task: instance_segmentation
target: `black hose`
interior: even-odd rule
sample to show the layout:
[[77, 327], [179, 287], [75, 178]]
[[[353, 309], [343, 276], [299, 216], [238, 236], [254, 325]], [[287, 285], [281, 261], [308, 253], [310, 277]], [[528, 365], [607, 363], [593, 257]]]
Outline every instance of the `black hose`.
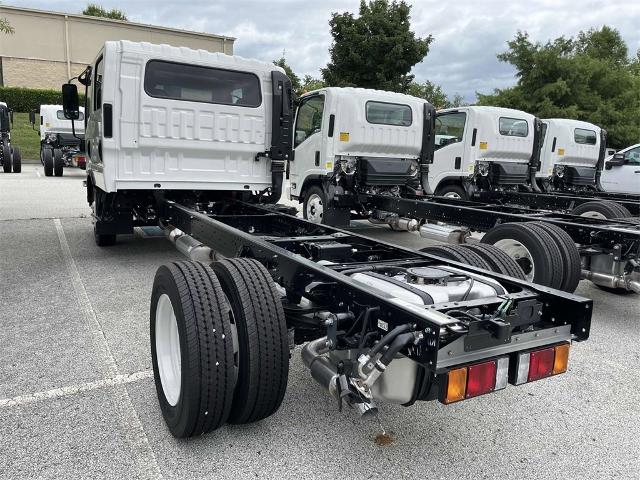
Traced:
[[398, 335], [395, 340], [391, 343], [390, 347], [386, 350], [382, 357], [381, 356], [380, 362], [386, 366], [391, 362], [396, 354], [403, 348], [407, 345], [415, 340], [413, 333], [403, 333], [405, 334]]
[[372, 308], [368, 308], [365, 314], [360, 335], [360, 342], [359, 346], [360, 350], [362, 348], [366, 330], [368, 327], [371, 313], [375, 311], [379, 311], [381, 309], [378, 307], [374, 307]]
[[382, 349], [384, 347], [390, 343], [399, 335], [406, 332], [412, 327], [408, 324], [404, 324], [394, 328], [377, 343], [370, 349], [369, 356], [372, 358], [379, 353]]

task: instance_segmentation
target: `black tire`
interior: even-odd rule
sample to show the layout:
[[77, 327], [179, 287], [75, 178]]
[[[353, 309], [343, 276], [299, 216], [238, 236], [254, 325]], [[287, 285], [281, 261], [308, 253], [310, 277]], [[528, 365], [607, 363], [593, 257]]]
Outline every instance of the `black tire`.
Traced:
[[534, 224], [542, 229], [552, 237], [558, 246], [563, 258], [564, 272], [563, 281], [560, 289], [567, 292], [574, 293], [581, 279], [581, 259], [580, 254], [573, 239], [563, 230], [557, 226], [548, 223], [540, 222], [533, 222], [528, 225]]
[[433, 254], [444, 258], [487, 270], [492, 271], [491, 266], [477, 253], [460, 245], [451, 246], [449, 245], [438, 245], [421, 249], [422, 252]]
[[[163, 416], [171, 433], [178, 438], [195, 436], [212, 431], [225, 423], [231, 410], [235, 379], [233, 336], [226, 303], [220, 284], [210, 267], [202, 263], [184, 261], [161, 266], [156, 273], [151, 297], [150, 324], [152, 363], [157, 394]], [[162, 384], [157, 354], [156, 329], [158, 303], [163, 294], [168, 296], [176, 319], [180, 349], [180, 385], [179, 396], [173, 406], [168, 400]]]
[[596, 201], [591, 201], [581, 204], [574, 208], [571, 212], [572, 215], [585, 216], [598, 218], [599, 215], [607, 219], [619, 218], [631, 216], [630, 212], [623, 206], [611, 200], [598, 200]]
[[479, 243], [477, 244], [465, 244], [461, 246], [473, 251], [479, 255], [489, 264], [491, 271], [521, 280], [525, 280], [525, 275], [518, 263], [504, 252], [493, 245]]
[[[305, 193], [303, 205], [303, 215], [304, 219], [315, 223], [321, 224], [325, 223], [324, 216], [327, 210], [327, 201], [325, 191], [319, 186], [311, 186]], [[316, 213], [313, 203], [310, 204], [310, 200], [315, 197], [319, 197], [320, 204], [322, 205], [323, 211]]]
[[3, 169], [4, 173], [11, 173], [12, 169], [12, 159], [11, 148], [7, 145], [3, 145], [2, 147], [2, 151]]
[[522, 269], [526, 276], [532, 272], [533, 276], [531, 280], [535, 283], [553, 288], [561, 288], [564, 274], [564, 268], [559, 247], [551, 236], [540, 228], [529, 223], [505, 223], [497, 226], [487, 232], [480, 242], [487, 244], [494, 245], [504, 249], [506, 245], [495, 245], [500, 242], [511, 240], [517, 242], [529, 252], [530, 259], [524, 258], [514, 259]]
[[96, 245], [100, 247], [106, 247], [115, 245], [116, 241], [116, 234], [98, 234], [96, 227], [94, 224], [94, 236]]
[[235, 424], [251, 423], [268, 417], [278, 410], [282, 402], [287, 386], [289, 366], [289, 354], [287, 328], [281, 300], [270, 275], [263, 265], [253, 259], [235, 258], [213, 263], [212, 268], [220, 282], [223, 290], [230, 303], [237, 330], [239, 351], [238, 376], [231, 411], [227, 422]]
[[53, 152], [51, 148], [44, 148], [42, 152], [43, 156], [43, 160], [44, 170], [45, 176], [52, 176], [54, 167], [53, 156]]
[[63, 155], [61, 150], [59, 149], [54, 149], [53, 152], [53, 163], [54, 175], [58, 177], [63, 175]]
[[435, 195], [438, 196], [450, 196], [454, 199], [456, 194], [461, 200], [468, 200], [468, 196], [466, 191], [462, 186], [454, 184], [447, 184], [437, 189]]
[[18, 146], [13, 148], [12, 161], [12, 168], [14, 173], [21, 173], [21, 151]]

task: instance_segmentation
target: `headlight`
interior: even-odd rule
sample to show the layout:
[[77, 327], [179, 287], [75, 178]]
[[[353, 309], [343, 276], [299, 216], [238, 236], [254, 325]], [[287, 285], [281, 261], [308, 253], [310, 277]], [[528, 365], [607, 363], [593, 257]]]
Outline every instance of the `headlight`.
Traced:
[[413, 162], [412, 162], [409, 167], [409, 174], [412, 176], [416, 176], [418, 173], [418, 164]]
[[488, 176], [489, 172], [489, 164], [487, 163], [482, 163], [480, 161], [477, 165], [477, 173], [482, 176]]
[[357, 166], [357, 158], [351, 157], [339, 156], [337, 158], [336, 165], [340, 170], [343, 174], [351, 175], [355, 173]]
[[561, 178], [564, 176], [565, 170], [565, 166], [561, 165], [556, 165], [555, 168], [555, 173], [557, 177]]
[[50, 133], [46, 135], [47, 140], [50, 142], [55, 142], [57, 139], [57, 134], [53, 133]]

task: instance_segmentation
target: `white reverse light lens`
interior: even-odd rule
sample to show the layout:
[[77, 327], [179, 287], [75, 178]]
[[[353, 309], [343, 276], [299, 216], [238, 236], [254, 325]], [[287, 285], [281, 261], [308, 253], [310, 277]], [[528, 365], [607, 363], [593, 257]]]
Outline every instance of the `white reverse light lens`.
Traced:
[[515, 384], [518, 385], [528, 382], [528, 377], [530, 361], [530, 353], [523, 353], [518, 356], [518, 364], [516, 380]]
[[509, 361], [509, 357], [503, 357], [498, 359], [497, 360], [496, 378], [494, 390], [500, 390], [506, 388], [508, 381]]

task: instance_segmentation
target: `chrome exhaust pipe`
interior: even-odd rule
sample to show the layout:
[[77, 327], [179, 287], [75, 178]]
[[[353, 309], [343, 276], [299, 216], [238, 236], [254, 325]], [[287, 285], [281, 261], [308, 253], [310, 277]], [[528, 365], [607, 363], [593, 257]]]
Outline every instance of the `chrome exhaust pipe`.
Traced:
[[218, 260], [222, 258], [219, 254], [206, 245], [180, 230], [169, 226], [165, 230], [165, 235], [176, 247], [178, 251], [193, 261], [199, 261], [209, 263], [214, 260]]
[[427, 239], [432, 240], [454, 244], [460, 244], [465, 243], [466, 240], [471, 234], [470, 230], [463, 227], [433, 224], [424, 224], [419, 229], [420, 236]]
[[640, 293], [640, 275], [636, 274], [632, 274], [632, 276], [626, 275], [616, 275], [594, 272], [587, 270], [582, 270], [582, 274], [581, 277], [590, 281], [597, 285], [612, 288], [618, 288], [623, 289], [637, 293]]
[[419, 227], [419, 220], [400, 217], [396, 215], [391, 214], [383, 217], [382, 218], [373, 216], [368, 219], [370, 223], [375, 224], [386, 224], [390, 226], [393, 230], [398, 231], [407, 231], [409, 232], [418, 231]]

